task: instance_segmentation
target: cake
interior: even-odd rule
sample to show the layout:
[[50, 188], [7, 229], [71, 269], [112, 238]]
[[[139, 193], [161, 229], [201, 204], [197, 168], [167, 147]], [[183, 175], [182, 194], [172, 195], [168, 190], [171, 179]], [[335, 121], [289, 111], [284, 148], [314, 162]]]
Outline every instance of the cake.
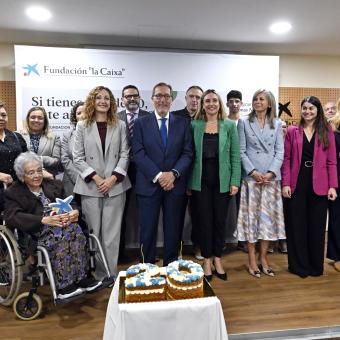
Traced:
[[126, 272], [125, 287], [125, 302], [141, 302], [160, 301], [166, 299], [166, 281], [164, 277], [160, 276], [160, 272], [159, 267], [153, 264], [143, 263], [134, 265], [128, 268]]
[[138, 263], [140, 264], [133, 265], [128, 268], [126, 272], [126, 276], [127, 278], [132, 277], [145, 272], [149, 273], [152, 276], [159, 276], [160, 274], [160, 269], [157, 265], [149, 263]]
[[183, 299], [203, 297], [203, 281], [204, 273], [201, 265], [189, 260], [179, 260], [171, 263], [166, 267], [166, 271], [167, 277], [166, 276], [167, 286], [167, 294], [170, 299]]

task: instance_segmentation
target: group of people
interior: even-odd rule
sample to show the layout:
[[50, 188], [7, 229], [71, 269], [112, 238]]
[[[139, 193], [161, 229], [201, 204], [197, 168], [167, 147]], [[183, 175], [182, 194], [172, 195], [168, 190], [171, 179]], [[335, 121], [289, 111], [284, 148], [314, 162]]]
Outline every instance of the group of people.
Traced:
[[[168, 83], [160, 82], [153, 87], [151, 96], [154, 112], [140, 110], [140, 95], [137, 86], [129, 85], [122, 89], [122, 100], [126, 109], [118, 113], [116, 99], [108, 87], [99, 86], [90, 91], [85, 101], [77, 104], [71, 112], [71, 130], [63, 135], [62, 141], [50, 130], [46, 111], [41, 107], [33, 107], [27, 114], [25, 130], [18, 133], [6, 130], [7, 114], [4, 106], [0, 104], [0, 156], [7, 162], [0, 161], [0, 181], [8, 186], [4, 193], [3, 186], [0, 198], [7, 224], [33, 234], [39, 243], [50, 244], [60, 236], [64, 243], [52, 251], [56, 268], [70, 268], [68, 276], [60, 276], [59, 289], [84, 287], [83, 279], [87, 278], [86, 286], [94, 287], [99, 283], [86, 276], [86, 255], [78, 250], [86, 248], [77, 223], [78, 211], [57, 216], [49, 216], [45, 204], [57, 197], [73, 194], [84, 219], [102, 243], [111, 274], [116, 276], [118, 255], [124, 252], [128, 204], [136, 196], [141, 250], [145, 262], [155, 263], [159, 214], [162, 209], [164, 239], [163, 266], [178, 258], [186, 210], [188, 205], [192, 223], [192, 240], [195, 248], [201, 252], [205, 277], [210, 280], [215, 276], [222, 280], [228, 279], [221, 260], [225, 241], [224, 233], [229, 203], [235, 195], [238, 216], [235, 237], [248, 245], [248, 273], [258, 279], [263, 274], [276, 276], [266, 257], [270, 241], [287, 239], [289, 271], [301, 277], [322, 275], [323, 271], [326, 219], [329, 207], [328, 256], [335, 261], [335, 268], [340, 271], [340, 234], [337, 227], [339, 223], [338, 174], [337, 160], [340, 150], [340, 111], [328, 122], [319, 99], [312, 96], [304, 98], [301, 104], [301, 118], [298, 125], [288, 127], [285, 138], [281, 120], [277, 118], [275, 98], [269, 90], [261, 89], [255, 92], [252, 99], [252, 109], [248, 116], [240, 119], [242, 96], [240, 91], [232, 90], [227, 95], [228, 117], [221, 96], [213, 89], [203, 90], [194, 84], [186, 92], [186, 108], [172, 112], [173, 89]], [[59, 171], [64, 171], [62, 192], [58, 189], [54, 177]], [[99, 280], [106, 274], [100, 260], [96, 267], [95, 277]], [[61, 258], [66, 249], [75, 260], [67, 265]], [[23, 202], [19, 199], [18, 189], [29, 198]], [[76, 241], [74, 247], [66, 243], [65, 239]], [[259, 258], [256, 257], [256, 243], [259, 243]], [[34, 204], [29, 199], [30, 195], [35, 198]], [[65, 236], [67, 232], [73, 233], [71, 237]]]

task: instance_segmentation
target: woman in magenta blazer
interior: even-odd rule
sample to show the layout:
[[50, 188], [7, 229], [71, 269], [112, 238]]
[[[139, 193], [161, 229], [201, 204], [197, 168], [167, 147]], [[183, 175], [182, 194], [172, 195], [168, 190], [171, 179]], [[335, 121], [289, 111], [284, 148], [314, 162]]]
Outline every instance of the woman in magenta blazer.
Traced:
[[326, 217], [328, 204], [327, 199], [335, 201], [338, 183], [337, 174], [335, 141], [333, 132], [326, 120], [320, 100], [313, 96], [303, 98], [301, 105], [301, 118], [298, 126], [289, 126], [285, 141], [285, 151], [282, 169], [282, 193], [286, 201], [285, 217], [288, 251], [288, 268], [290, 272], [304, 278], [308, 276], [319, 276], [323, 274]]

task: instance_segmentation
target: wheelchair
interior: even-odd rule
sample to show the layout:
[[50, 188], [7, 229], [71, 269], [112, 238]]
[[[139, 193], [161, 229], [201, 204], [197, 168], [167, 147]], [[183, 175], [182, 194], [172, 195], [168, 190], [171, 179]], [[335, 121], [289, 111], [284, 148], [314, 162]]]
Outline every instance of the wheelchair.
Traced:
[[[36, 254], [37, 260], [36, 270], [32, 274], [32, 286], [30, 290], [19, 294], [23, 280], [24, 257], [18, 242], [18, 238], [15, 230], [14, 232], [4, 225], [0, 225], [0, 305], [7, 306], [13, 305], [14, 312], [19, 319], [27, 321], [36, 319], [40, 314], [42, 310], [42, 301], [37, 293], [38, 287], [43, 286], [47, 278], [49, 282], [55, 306], [56, 305], [64, 304], [78, 298], [86, 294], [85, 291], [81, 294], [65, 299], [58, 298], [54, 277], [47, 250], [41, 246], [37, 246]], [[102, 262], [106, 275], [102, 281], [102, 285], [92, 292], [96, 292], [106, 287], [112, 286], [115, 278], [111, 276], [104, 253], [98, 238], [93, 233], [87, 233], [83, 231], [88, 241], [88, 249], [90, 265], [90, 271], [94, 272], [96, 264], [96, 260]]]

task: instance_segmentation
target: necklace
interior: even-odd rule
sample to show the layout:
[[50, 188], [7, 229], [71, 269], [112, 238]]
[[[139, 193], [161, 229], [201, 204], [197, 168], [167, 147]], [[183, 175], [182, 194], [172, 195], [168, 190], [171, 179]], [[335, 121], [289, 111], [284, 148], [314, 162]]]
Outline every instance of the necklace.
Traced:
[[217, 122], [217, 120], [213, 121], [206, 121], [206, 124], [216, 124]]

